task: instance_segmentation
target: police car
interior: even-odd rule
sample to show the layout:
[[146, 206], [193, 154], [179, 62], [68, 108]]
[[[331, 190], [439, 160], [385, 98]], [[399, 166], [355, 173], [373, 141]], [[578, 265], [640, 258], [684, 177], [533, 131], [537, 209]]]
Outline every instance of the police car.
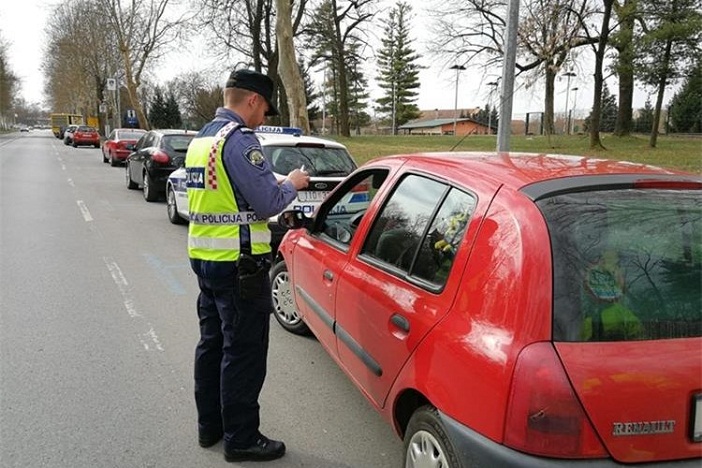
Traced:
[[[277, 179], [282, 180], [295, 168], [303, 168], [310, 176], [309, 186], [305, 189], [298, 191], [297, 198], [285, 209], [296, 209], [311, 215], [329, 192], [333, 189], [348, 175], [356, 169], [357, 165], [344, 145], [333, 141], [304, 135], [300, 129], [292, 127], [262, 126], [254, 130], [259, 140], [265, 157], [270, 165]], [[188, 223], [188, 204], [185, 180], [186, 176], [185, 168], [181, 167], [169, 175], [166, 186], [167, 210], [169, 220], [175, 224]], [[278, 244], [284, 232], [278, 224], [276, 216], [269, 219], [269, 226], [272, 232], [272, 244]], [[360, 192], [350, 195], [346, 201], [349, 204], [368, 204], [368, 192]]]

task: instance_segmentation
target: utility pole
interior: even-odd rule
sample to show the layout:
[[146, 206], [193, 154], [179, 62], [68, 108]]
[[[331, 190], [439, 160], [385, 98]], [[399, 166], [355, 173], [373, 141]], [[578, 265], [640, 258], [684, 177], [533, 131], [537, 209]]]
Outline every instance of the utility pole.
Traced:
[[562, 75], [567, 77], [566, 103], [565, 104], [565, 115], [564, 134], [570, 134], [568, 107], [569, 101], [570, 81], [571, 77], [577, 76], [574, 72], [568, 71]]
[[506, 39], [503, 66], [501, 95], [500, 106], [498, 130], [497, 147], [497, 152], [507, 152], [510, 148], [510, 144], [512, 111], [517, 43], [517, 34], [519, 14], [519, 0], [509, 0], [507, 14], [507, 20], [505, 37]]
[[456, 70], [455, 87], [454, 115], [453, 130], [453, 135], [456, 136], [457, 126], [457, 109], [458, 89], [458, 85], [459, 75], [460, 71], [467, 69], [465, 66], [456, 64], [449, 68], [453, 70]]

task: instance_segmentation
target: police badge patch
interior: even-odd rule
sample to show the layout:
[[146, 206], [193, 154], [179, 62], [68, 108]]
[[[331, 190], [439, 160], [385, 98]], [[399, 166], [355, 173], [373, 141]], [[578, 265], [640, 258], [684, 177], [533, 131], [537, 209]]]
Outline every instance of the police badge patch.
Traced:
[[250, 148], [246, 154], [247, 160], [253, 165], [259, 168], [263, 168], [265, 161], [264, 155], [259, 148]]

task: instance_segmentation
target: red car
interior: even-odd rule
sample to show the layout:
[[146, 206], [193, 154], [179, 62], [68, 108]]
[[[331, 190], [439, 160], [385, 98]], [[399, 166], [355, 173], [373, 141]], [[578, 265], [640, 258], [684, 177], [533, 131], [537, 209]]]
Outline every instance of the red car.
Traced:
[[88, 126], [78, 126], [74, 132], [71, 139], [71, 143], [73, 147], [90, 145], [96, 148], [100, 148], [100, 137], [96, 129], [92, 127]]
[[[366, 164], [343, 181], [309, 218], [297, 211], [283, 212], [279, 221], [290, 230], [282, 241], [271, 275], [276, 319], [291, 333], [313, 332], [319, 342], [405, 442], [405, 467], [531, 466], [616, 466], [652, 463], [656, 466], [702, 466], [702, 177], [643, 165], [571, 156], [519, 154], [442, 153], [384, 157]], [[365, 204], [349, 203], [349, 195], [365, 193]]]
[[103, 143], [102, 148], [103, 163], [109, 162], [112, 168], [124, 162], [132, 151], [127, 145], [135, 145], [140, 138], [146, 133], [146, 130], [141, 129], [124, 128], [114, 129]]

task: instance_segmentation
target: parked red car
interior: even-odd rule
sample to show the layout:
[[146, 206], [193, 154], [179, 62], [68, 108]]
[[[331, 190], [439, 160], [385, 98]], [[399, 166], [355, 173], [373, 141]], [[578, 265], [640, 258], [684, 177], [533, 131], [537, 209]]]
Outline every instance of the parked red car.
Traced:
[[[660, 466], [701, 466], [702, 447], [702, 177], [643, 165], [571, 156], [516, 154], [444, 153], [385, 157], [366, 164], [343, 181], [309, 218], [296, 211], [283, 212], [279, 221], [291, 230], [284, 236], [271, 275], [276, 319], [288, 330], [302, 335], [309, 330], [405, 442], [405, 467], [531, 466], [616, 466], [651, 463]], [[353, 193], [366, 193], [366, 205], [347, 203]]]
[[135, 145], [140, 138], [146, 133], [146, 130], [141, 129], [124, 128], [114, 129], [103, 143], [102, 148], [103, 163], [109, 162], [112, 168], [124, 162], [132, 151], [127, 145]]
[[88, 126], [78, 126], [78, 127], [73, 134], [71, 139], [71, 143], [73, 147], [90, 145], [96, 148], [100, 148], [100, 137], [96, 129], [92, 127]]

